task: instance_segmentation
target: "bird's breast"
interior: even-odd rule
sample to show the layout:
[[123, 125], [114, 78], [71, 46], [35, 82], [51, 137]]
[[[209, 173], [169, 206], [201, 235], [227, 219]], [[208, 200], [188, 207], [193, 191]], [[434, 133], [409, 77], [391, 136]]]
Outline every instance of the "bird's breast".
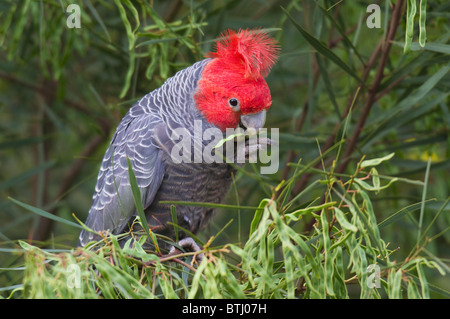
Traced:
[[[174, 163], [169, 160], [166, 163], [166, 168], [163, 180], [159, 189], [152, 203], [147, 210], [147, 219], [150, 225], [163, 229], [168, 222], [172, 222], [171, 206], [170, 202], [193, 202], [216, 203], [222, 202], [231, 184], [233, 168], [225, 163], [214, 163], [210, 164], [200, 163]], [[214, 209], [210, 207], [176, 204], [175, 207], [177, 214], [177, 224], [195, 234], [206, 226], [213, 215]]]

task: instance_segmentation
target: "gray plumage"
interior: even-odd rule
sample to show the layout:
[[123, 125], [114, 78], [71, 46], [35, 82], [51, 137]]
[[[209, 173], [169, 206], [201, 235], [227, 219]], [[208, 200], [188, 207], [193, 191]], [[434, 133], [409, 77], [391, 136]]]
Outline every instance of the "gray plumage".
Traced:
[[[153, 231], [173, 238], [173, 228], [166, 224], [172, 221], [170, 205], [158, 203], [162, 201], [189, 201], [218, 203], [222, 201], [231, 183], [232, 168], [227, 163], [185, 163], [177, 164], [172, 161], [170, 154], [171, 149], [174, 143], [170, 138], [174, 129], [185, 128], [193, 134], [194, 120], [202, 120], [203, 130], [211, 126], [195, 106], [193, 97], [204, 67], [211, 59], [206, 59], [180, 71], [167, 81], [159, 88], [147, 94], [132, 107], [121, 121], [104, 156], [100, 169], [91, 208], [86, 222], [87, 226], [96, 231], [108, 230], [114, 234], [120, 234], [128, 230], [136, 215], [136, 211], [129, 180], [127, 156], [130, 160], [140, 189], [148, 223]], [[213, 213], [212, 208], [176, 205], [178, 224], [195, 234], [207, 224]], [[83, 230], [79, 238], [79, 243], [82, 247], [91, 241], [100, 239], [99, 235]], [[180, 240], [185, 235], [180, 232]]]

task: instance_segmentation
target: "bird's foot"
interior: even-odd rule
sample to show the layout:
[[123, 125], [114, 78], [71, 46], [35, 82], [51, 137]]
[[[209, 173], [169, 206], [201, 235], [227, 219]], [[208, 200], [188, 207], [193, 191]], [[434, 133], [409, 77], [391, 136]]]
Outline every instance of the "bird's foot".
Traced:
[[[187, 252], [194, 252], [194, 260], [198, 261], [200, 263], [203, 259], [205, 254], [200, 251], [202, 250], [200, 247], [191, 237], [186, 237], [178, 242], [178, 246], [182, 248]], [[174, 246], [172, 246], [169, 252], [169, 255], [173, 255], [181, 253], [183, 253], [180, 249]]]
[[269, 145], [273, 145], [276, 144], [271, 139], [267, 138], [263, 138], [259, 137], [257, 141], [259, 143], [246, 143], [245, 146], [245, 152], [244, 152], [246, 160], [250, 160], [250, 162], [256, 162], [258, 153], [263, 150], [265, 151], [267, 150]]

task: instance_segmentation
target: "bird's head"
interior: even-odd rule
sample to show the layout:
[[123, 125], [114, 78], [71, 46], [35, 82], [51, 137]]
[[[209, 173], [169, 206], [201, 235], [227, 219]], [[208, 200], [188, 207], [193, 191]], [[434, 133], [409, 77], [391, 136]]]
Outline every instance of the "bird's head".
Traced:
[[264, 124], [266, 111], [270, 108], [272, 102], [270, 92], [265, 79], [277, 58], [279, 49], [275, 41], [265, 33], [258, 30], [241, 30], [237, 32], [230, 30], [223, 34], [216, 44], [216, 52], [211, 52], [207, 56], [213, 59], [204, 67], [197, 92], [194, 96], [197, 108], [201, 111], [206, 120], [224, 131], [228, 128], [235, 128], [240, 124], [248, 128], [260, 129]]

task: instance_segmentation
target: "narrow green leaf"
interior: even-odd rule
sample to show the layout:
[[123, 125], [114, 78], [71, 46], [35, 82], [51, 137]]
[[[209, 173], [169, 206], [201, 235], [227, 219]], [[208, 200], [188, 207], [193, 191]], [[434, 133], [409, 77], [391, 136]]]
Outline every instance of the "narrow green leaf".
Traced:
[[[432, 220], [427, 227], [422, 233], [422, 238], [419, 239], [419, 242], [424, 239], [428, 232], [434, 224], [436, 221], [439, 215], [442, 213], [449, 202], [450, 201], [450, 197], [447, 197], [446, 201], [445, 201], [435, 215]], [[429, 201], [431, 201], [430, 199]], [[425, 206], [424, 204], [423, 206]], [[422, 208], [422, 205], [421, 206]]]
[[335, 207], [334, 206], [335, 214], [336, 218], [338, 222], [343, 228], [352, 232], [357, 232], [358, 230], [358, 228], [354, 225], [347, 221], [347, 220], [344, 214], [339, 208]]
[[390, 287], [390, 296], [388, 296], [392, 299], [401, 299], [402, 297], [401, 282], [402, 284], [402, 269], [398, 269], [396, 272], [392, 271], [392, 275], [389, 276], [391, 280], [389, 281]]
[[[125, 28], [128, 40], [129, 60], [129, 65], [125, 79], [124, 87], [123, 87], [119, 97], [122, 98], [125, 96], [130, 86], [133, 73], [134, 73], [135, 61], [135, 53], [134, 49], [135, 45], [136, 37], [127, 16], [125, 9], [122, 4], [121, 0], [114, 0], [119, 10], [119, 13]], [[129, 0], [122, 1], [130, 8], [136, 20], [136, 30], [139, 26], [139, 20], [137, 12], [129, 1]]]
[[430, 169], [431, 163], [431, 157], [429, 157], [428, 160], [425, 173], [424, 181], [424, 185], [422, 193], [422, 198], [421, 207], [420, 211], [418, 228], [417, 243], [418, 245], [420, 240], [422, 231], [423, 219], [424, 212], [425, 206], [425, 202], [427, 191], [428, 182]]
[[298, 221], [303, 215], [311, 213], [320, 211], [329, 207], [336, 205], [336, 202], [330, 202], [320, 205], [307, 207], [302, 209], [299, 209], [291, 213], [285, 215], [287, 221]]
[[[378, 224], [378, 226], [380, 229], [385, 227], [403, 217], [406, 213], [411, 213], [417, 210], [422, 206], [422, 202], [419, 202], [405, 207], [394, 213], [388, 217]], [[434, 201], [434, 199], [430, 199], [426, 202]]]
[[377, 169], [374, 167], [373, 167], [370, 172], [370, 173], [372, 177], [372, 182], [374, 186], [374, 188], [376, 188], [380, 189], [381, 186], [380, 177], [379, 177]]
[[155, 39], [144, 41], [136, 45], [136, 48], [142, 47], [143, 46], [155, 44], [167, 42], [177, 41], [186, 37], [177, 37], [173, 38], [167, 38]]
[[8, 180], [4, 181], [0, 183], [0, 190], [1, 190], [14, 186], [27, 180], [33, 176], [42, 172], [48, 169], [54, 165], [56, 163], [52, 162], [45, 162], [43, 163], [38, 165], [29, 170], [28, 170], [23, 173]]
[[160, 252], [156, 237], [154, 233], [150, 233], [150, 229], [147, 221], [142, 201], [141, 195], [141, 191], [138, 185], [132, 166], [131, 160], [127, 156], [128, 169], [129, 179], [132, 192], [138, 216], [144, 230], [147, 235], [152, 241], [154, 245], [157, 252], [160, 253]]
[[78, 224], [60, 217], [33, 206], [28, 205], [10, 197], [8, 197], [9, 200], [22, 207], [30, 211], [31, 212], [46, 218], [53, 220], [57, 222], [63, 223], [67, 225], [81, 229], [82, 229], [82, 226]]
[[338, 66], [343, 70], [349, 75], [356, 79], [360, 84], [365, 85], [352, 69], [349, 68], [346, 63], [345, 63], [333, 52], [322, 42], [306, 31], [301, 25], [297, 23], [287, 11], [283, 7], [282, 9], [285, 13], [289, 19], [299, 31], [306, 40], [321, 54], [330, 60]]
[[32, 145], [41, 143], [47, 138], [40, 136], [33, 136], [35, 137], [23, 138], [25, 139], [12, 140], [4, 141], [0, 142], [0, 150], [9, 149], [18, 149], [18, 148]]
[[250, 228], [250, 232], [249, 237], [254, 233], [261, 219], [262, 214], [264, 209], [264, 207], [266, 207], [269, 201], [268, 199], [263, 199], [260, 203], [258, 208], [260, 209], [256, 210], [253, 218], [251, 222]]
[[358, 185], [362, 187], [366, 190], [371, 191], [378, 192], [382, 190], [386, 189], [391, 186], [390, 185], [398, 180], [397, 178], [394, 178], [389, 181], [386, 185], [382, 186], [372, 186], [364, 181], [358, 178], [355, 178], [354, 180]]
[[129, 54], [129, 67], [126, 74], [125, 78], [125, 82], [121, 92], [119, 96], [120, 98], [124, 98], [126, 94], [130, 87], [132, 78], [134, 72], [135, 64], [135, 53], [134, 51], [130, 51]]
[[[410, 50], [413, 51], [426, 51], [435, 52], [439, 53], [450, 54], [450, 44], [441, 43], [433, 42], [426, 42], [424, 46], [420, 46], [420, 44], [415, 42], [410, 45]], [[399, 46], [405, 46], [404, 42], [400, 42], [394, 41], [392, 43]], [[423, 57], [423, 60], [426, 60], [430, 57]], [[422, 58], [419, 56], [416, 59]]]
[[427, 0], [420, 0], [419, 20], [419, 43], [421, 47], [425, 47], [426, 37], [426, 10]]
[[101, 28], [104, 32], [108, 41], [111, 42], [111, 38], [107, 28], [104, 23], [94, 6], [92, 4], [90, 0], [86, 0], [85, 3], [88, 8], [91, 12], [92, 14], [99, 24]]
[[153, 76], [153, 74], [155, 70], [159, 60], [159, 55], [158, 46], [150, 46], [148, 50], [148, 56], [151, 57], [151, 60], [147, 67], [145, 75], [146, 75], [146, 78], [151, 80]]
[[360, 61], [364, 66], [365, 62], [361, 55], [359, 53], [357, 49], [350, 39], [348, 37], [345, 31], [338, 22], [339, 19], [337, 19], [332, 15], [325, 9], [318, 5], [319, 9], [321, 9], [323, 13], [336, 28], [342, 37], [343, 41], [345, 45], [352, 49]]
[[134, 33], [139, 29], [140, 23], [139, 14], [137, 10], [134, 6], [130, 0], [121, 0], [128, 8], [132, 14], [136, 24], [135, 28], [133, 29], [133, 33]]
[[420, 282], [421, 288], [422, 297], [428, 299], [430, 298], [429, 293], [428, 281], [427, 281], [423, 268], [422, 269], [421, 259], [418, 259], [416, 266], [417, 267], [418, 277]]
[[[128, 0], [114, 0], [115, 3], [118, 8], [121, 19], [126, 31], [127, 36], [129, 44], [128, 47], [129, 51], [134, 51], [134, 46], [136, 39], [136, 37], [131, 26], [131, 24], [127, 17], [126, 11], [122, 3], [123, 1], [129, 8], [130, 6], [134, 8], [131, 4], [130, 4]], [[137, 25], [137, 28], [139, 25], [139, 21], [138, 17], [135, 16]], [[134, 16], [138, 13], [133, 12]]]
[[239, 132], [235, 134], [232, 134], [221, 140], [212, 148], [214, 149], [219, 148], [224, 144], [229, 141], [233, 140], [233, 139], [241, 137], [247, 135], [243, 132]]
[[[367, 136], [362, 138], [361, 144], [366, 145], [370, 143], [377, 137], [383, 136], [392, 131], [392, 129], [400, 126], [415, 118], [420, 117], [427, 112], [437, 104], [446, 99], [450, 93], [446, 92], [438, 93], [433, 99], [429, 100], [428, 99], [423, 102], [424, 98], [441, 80], [450, 71], [450, 64], [447, 64], [426, 80], [419, 88], [399, 102], [399, 103], [386, 114], [384, 114], [386, 120], [382, 120]], [[415, 104], [421, 102], [423, 103], [418, 106]]]
[[202, 207], [221, 208], [239, 209], [258, 210], [262, 210], [262, 208], [253, 206], [245, 206], [235, 205], [223, 204], [204, 202], [197, 202], [177, 201], [161, 201], [158, 203], [165, 204], [171, 204], [175, 205], [192, 206]]
[[[364, 202], [364, 210], [367, 214], [368, 230], [378, 247], [380, 255], [385, 258], [385, 249], [383, 249], [384, 246], [381, 238], [379, 229], [377, 225], [375, 214], [369, 195], [355, 184], [354, 186], [358, 191]], [[354, 197], [353, 202], [362, 216], [364, 213], [357, 204]]]
[[[170, 206], [171, 211], [171, 215], [173, 224], [174, 224], [178, 225], [177, 216], [176, 207], [173, 205]], [[178, 244], [179, 239], [178, 236], [178, 228], [176, 227], [174, 228], [175, 236], [175, 240]]]
[[27, 250], [27, 251], [29, 250], [38, 249], [33, 246], [25, 242], [26, 241], [19, 240], [18, 242], [22, 249]]
[[392, 153], [387, 155], [383, 157], [379, 158], [372, 159], [368, 160], [364, 160], [360, 165], [362, 168], [372, 166], [377, 166], [384, 161], [391, 159], [395, 154], [394, 152]]
[[414, 281], [415, 280], [409, 280], [408, 283], [407, 289], [407, 293], [408, 299], [420, 299], [421, 297], [421, 296], [417, 288], [417, 286]]
[[325, 285], [326, 291], [329, 296], [334, 296], [335, 294], [333, 287], [334, 269], [334, 259], [335, 255], [330, 249], [331, 243], [329, 231], [329, 225], [327, 215], [323, 209], [320, 215], [320, 219], [322, 223], [323, 246], [324, 262], [323, 269], [325, 281]]
[[404, 53], [406, 53], [410, 51], [410, 47], [411, 45], [414, 32], [414, 18], [416, 14], [416, 0], [406, 0], [407, 4], [407, 10], [406, 25], [405, 40]]
[[331, 102], [332, 103], [338, 119], [342, 119], [341, 114], [339, 110], [338, 104], [337, 104], [335, 96], [331, 82], [328, 76], [328, 73], [326, 69], [322, 59], [321, 56], [317, 55], [316, 57], [318, 66], [319, 66], [319, 70], [323, 79], [324, 84], [329, 97]]

